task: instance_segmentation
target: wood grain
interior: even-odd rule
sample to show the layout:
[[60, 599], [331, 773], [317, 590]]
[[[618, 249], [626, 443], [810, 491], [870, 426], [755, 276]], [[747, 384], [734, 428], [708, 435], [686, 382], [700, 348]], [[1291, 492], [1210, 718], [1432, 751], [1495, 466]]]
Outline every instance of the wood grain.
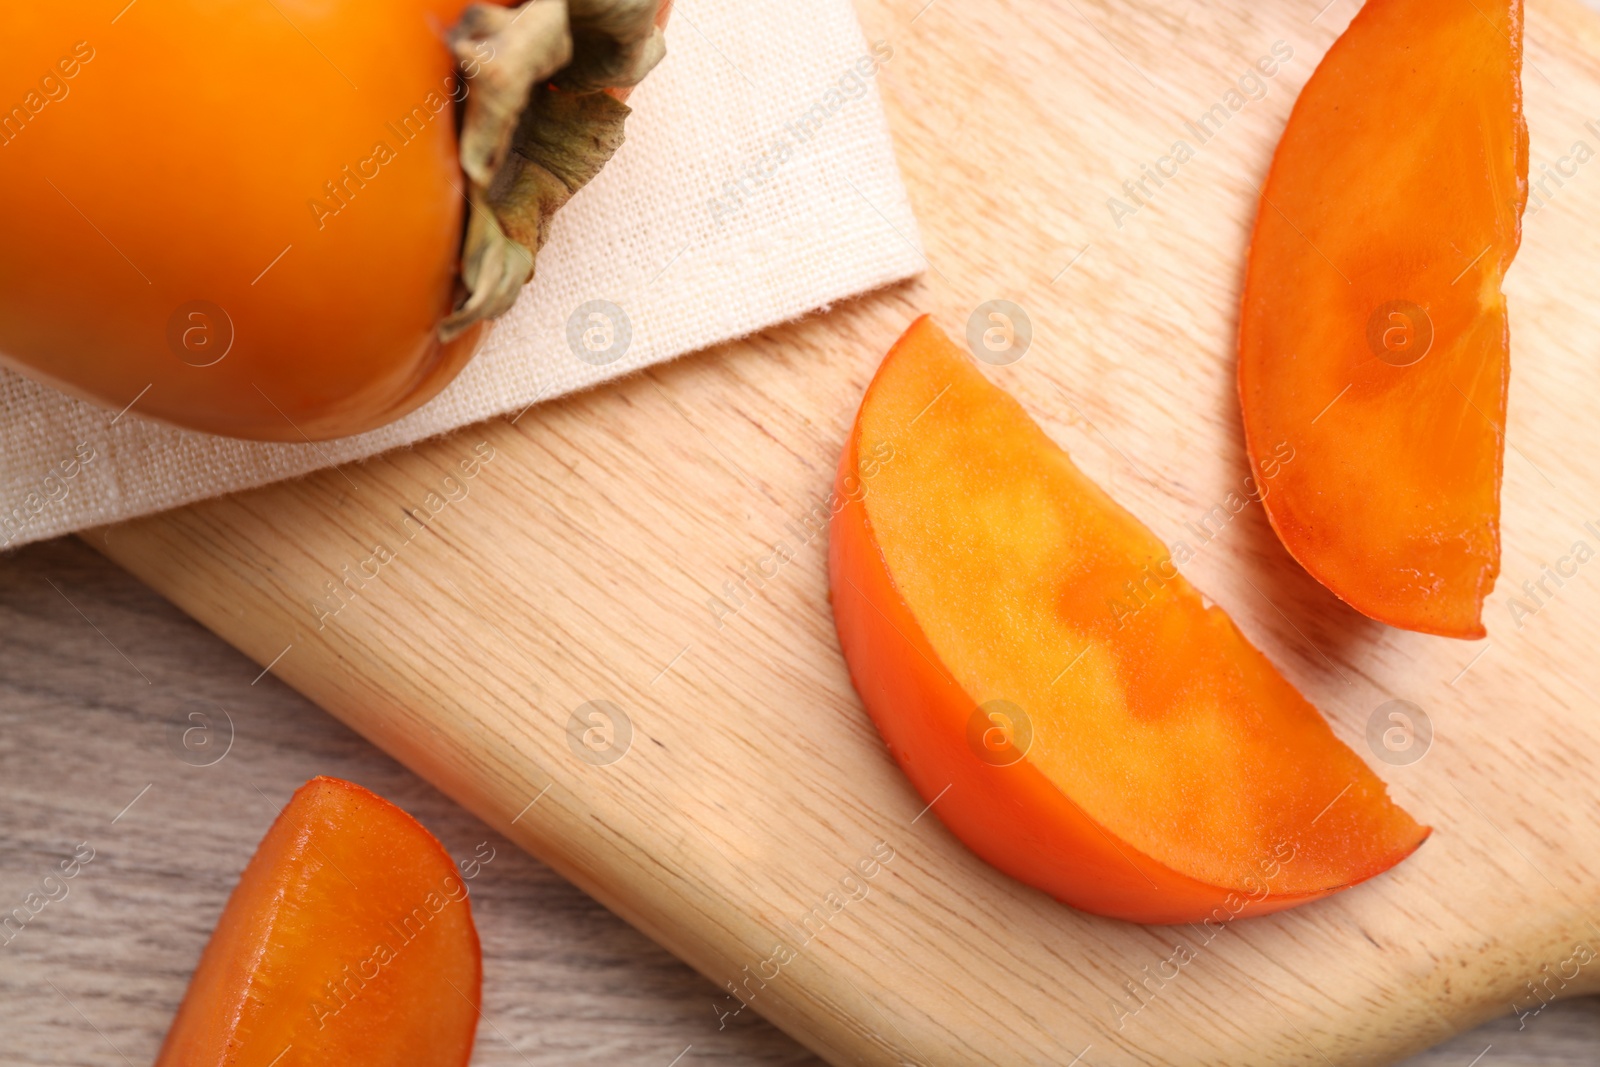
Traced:
[[[752, 1013], [719, 1031], [712, 1009], [716, 988], [543, 865], [299, 695], [252, 663], [126, 573], [74, 540], [61, 539], [0, 558], [0, 767], [0, 911], [17, 907], [78, 841], [89, 841], [96, 855], [67, 889], [0, 949], [0, 1061], [10, 1067], [114, 1067], [151, 1063], [228, 894], [280, 804], [309, 776], [326, 773], [361, 782], [411, 811], [462, 861], [489, 855], [467, 884], [485, 955], [484, 1013], [473, 1061], [474, 1067], [564, 1067], [577, 1064], [663, 1067], [692, 1044], [679, 1067], [707, 1064], [815, 1067], [821, 1062]], [[184, 748], [181, 730], [212, 724], [220, 745], [232, 721], [232, 745], [207, 752], [199, 735]]]
[[[215, 918], [270, 817], [270, 808], [312, 773], [330, 773], [365, 783], [407, 806], [464, 859], [488, 842], [494, 857], [473, 882], [474, 913], [486, 954], [485, 1014], [473, 1060], [475, 1066], [614, 1064], [660, 1067], [687, 1048], [681, 1067], [710, 1063], [810, 1067], [820, 1062], [751, 1012], [720, 1029], [711, 1010], [716, 988], [491, 829], [256, 666], [112, 564], [75, 542], [64, 539], [0, 558], [0, 693], [0, 900], [15, 906], [78, 840], [92, 840], [98, 852], [84, 878], [0, 951], [0, 1028], [7, 1065], [94, 1067], [152, 1060]], [[1461, 1067], [1490, 1045], [1485, 1067], [1589, 1067], [1600, 1040], [1600, 998], [1556, 1002], [1525, 1028], [1508, 1016], [1409, 1059], [1405, 1067]], [[173, 728], [194, 726], [190, 711], [215, 712], [226, 708], [236, 729], [225, 756], [173, 743]]]
[[[1360, 749], [1373, 711], [1396, 697], [1426, 708], [1437, 736], [1420, 762], [1378, 766], [1403, 804], [1439, 831], [1417, 857], [1360, 890], [1281, 916], [1238, 923], [1199, 948], [1197, 959], [1137, 1002], [1126, 991], [1193, 931], [1135, 927], [1073, 913], [989, 871], [952, 840], [887, 759], [847, 683], [827, 611], [822, 538], [807, 531], [856, 403], [878, 357], [915, 311], [929, 308], [956, 334], [980, 301], [1001, 296], [1028, 309], [1034, 347], [996, 375], [1104, 486], [1170, 541], [1237, 488], [1245, 471], [1232, 378], [1237, 293], [1256, 188], [1295, 92], [1355, 5], [1276, 2], [1165, 8], [1144, 4], [871, 3], [862, 8], [868, 32], [896, 49], [880, 77], [930, 259], [928, 279], [566, 401], [369, 463], [104, 531], [96, 546], [427, 779], [826, 1058], [837, 1063], [1064, 1063], [1253, 1063], [1384, 1062], [1535, 999], [1529, 985], [1600, 940], [1592, 701], [1600, 671], [1586, 639], [1600, 619], [1593, 576], [1580, 569], [1517, 625], [1508, 602], [1596, 520], [1594, 290], [1600, 255], [1600, 169], [1579, 167], [1529, 219], [1523, 252], [1508, 281], [1514, 336], [1501, 586], [1487, 607], [1491, 639], [1476, 646], [1388, 630], [1348, 611], [1286, 558], [1255, 508], [1237, 515], [1185, 568]], [[1531, 4], [1526, 88], [1535, 164], [1563, 156], [1600, 109], [1597, 23], [1569, 0]], [[1119, 228], [1107, 203], [1231, 88], [1262, 88]], [[569, 719], [601, 700], [632, 724], [622, 759], [598, 766], [570, 744]], [[842, 903], [851, 866], [892, 849], [859, 901]], [[1279, 39], [1295, 53], [1269, 80], [1241, 82]], [[1600, 965], [1587, 965], [1561, 987], [1563, 995], [1600, 990]], [[819, 87], [793, 87], [799, 112]], [[794, 955], [773, 974], [778, 945]]]

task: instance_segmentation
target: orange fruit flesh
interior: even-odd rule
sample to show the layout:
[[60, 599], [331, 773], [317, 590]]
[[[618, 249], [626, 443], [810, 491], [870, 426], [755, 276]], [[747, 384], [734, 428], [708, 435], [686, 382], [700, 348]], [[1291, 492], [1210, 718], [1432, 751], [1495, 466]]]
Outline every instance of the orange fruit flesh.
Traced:
[[[895, 630], [915, 629], [953, 685], [938, 708], [919, 698], [923, 737], [885, 730], [903, 764], [936, 761], [932, 748], [968, 748], [971, 716], [978, 706], [1020, 709], [1032, 732], [1025, 756], [1017, 766], [982, 768], [997, 781], [988, 803], [983, 842], [967, 842], [998, 867], [1032, 871], [1030, 880], [1070, 902], [1084, 895], [1073, 874], [1075, 842], [1055, 835], [1039, 791], [1021, 787], [1020, 771], [1034, 771], [1121, 847], [1204, 886], [1254, 891], [1266, 859], [1293, 852], [1270, 881], [1274, 897], [1313, 895], [1348, 885], [1386, 869], [1411, 852], [1428, 832], [1388, 799], [1384, 785], [1217, 607], [1209, 607], [1170, 564], [1170, 555], [1146, 528], [1085, 477], [1010, 396], [988, 382], [926, 318], [916, 322], [884, 361], [862, 404], [846, 463], [864, 487], [865, 527], [907, 616]], [[870, 663], [855, 638], [844, 641], [855, 681], [880, 725], [913, 712], [874, 680], [886, 673], [882, 658], [917, 654], [878, 646]], [[835, 606], [867, 615], [848, 594], [869, 588], [869, 577], [835, 567]], [[1171, 897], [1148, 915], [1176, 919], [1188, 906]], [[965, 801], [954, 789], [935, 809], [946, 819]], [[1031, 820], [1013, 846], [1005, 842], [1011, 820]], [[858, 457], [893, 456], [864, 476]], [[926, 794], [942, 783], [918, 784]]]
[[202, 956], [157, 1061], [157, 1067], [218, 1067], [240, 1065], [295, 1067], [340, 1063], [385, 1067], [466, 1065], [478, 1021], [482, 960], [464, 883], [439, 841], [402, 810], [355, 784], [318, 777], [296, 792], [248, 864]]
[[1356, 609], [1394, 626], [1468, 639], [1484, 636], [1480, 610], [1499, 573], [1499, 504], [1507, 394], [1509, 333], [1501, 282], [1517, 250], [1527, 186], [1527, 136], [1520, 95], [1521, 1], [1369, 0], [1314, 73], [1296, 102], [1265, 185], [1252, 242], [1241, 320], [1239, 382], [1249, 451], [1257, 460], [1285, 441], [1297, 452], [1264, 504], [1284, 544], [1311, 574]]

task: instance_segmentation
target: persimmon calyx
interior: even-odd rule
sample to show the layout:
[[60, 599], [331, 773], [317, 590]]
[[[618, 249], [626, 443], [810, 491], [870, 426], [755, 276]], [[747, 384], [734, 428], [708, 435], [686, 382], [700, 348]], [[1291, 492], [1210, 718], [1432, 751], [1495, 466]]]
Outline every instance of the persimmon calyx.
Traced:
[[459, 272], [467, 295], [439, 325], [440, 339], [449, 342], [477, 323], [506, 313], [534, 272], [537, 253], [545, 243], [553, 214], [597, 174], [623, 142], [623, 123], [631, 110], [608, 91], [635, 87], [665, 54], [664, 36], [656, 24], [657, 0], [530, 0], [512, 9], [484, 3], [470, 5], [448, 39], [464, 78], [470, 80], [459, 143], [469, 209]]

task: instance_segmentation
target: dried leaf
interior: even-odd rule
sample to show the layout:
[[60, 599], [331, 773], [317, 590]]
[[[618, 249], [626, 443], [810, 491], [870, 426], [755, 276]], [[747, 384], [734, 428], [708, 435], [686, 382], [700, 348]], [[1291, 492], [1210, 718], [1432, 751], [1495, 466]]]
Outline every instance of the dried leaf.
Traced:
[[635, 86], [664, 55], [664, 39], [655, 22], [658, 0], [530, 0], [515, 9], [473, 3], [450, 36], [451, 47], [464, 70], [475, 72], [464, 113], [459, 147], [471, 208], [463, 244], [461, 275], [468, 297], [440, 324], [441, 339], [451, 340], [476, 323], [505, 313], [534, 273], [536, 253], [546, 241], [552, 215], [595, 175], [623, 142], [623, 122], [631, 110], [604, 90]]

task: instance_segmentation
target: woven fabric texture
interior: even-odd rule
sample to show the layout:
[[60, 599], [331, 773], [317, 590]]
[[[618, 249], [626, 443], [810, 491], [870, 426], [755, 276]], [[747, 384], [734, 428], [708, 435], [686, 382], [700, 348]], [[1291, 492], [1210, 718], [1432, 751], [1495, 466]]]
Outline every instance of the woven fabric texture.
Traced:
[[679, 0], [668, 31], [668, 57], [632, 97], [627, 142], [596, 180], [564, 209], [538, 262], [538, 275], [457, 380], [425, 407], [378, 431], [313, 445], [243, 442], [175, 429], [140, 417], [137, 402], [123, 414], [91, 406], [10, 371], [0, 370], [0, 548], [150, 513], [358, 460], [556, 397], [783, 321], [915, 274], [926, 265], [880, 107], [876, 83], [893, 50], [865, 40], [849, 0], [814, 0], [806, 4], [751, 4], [742, 0]]

